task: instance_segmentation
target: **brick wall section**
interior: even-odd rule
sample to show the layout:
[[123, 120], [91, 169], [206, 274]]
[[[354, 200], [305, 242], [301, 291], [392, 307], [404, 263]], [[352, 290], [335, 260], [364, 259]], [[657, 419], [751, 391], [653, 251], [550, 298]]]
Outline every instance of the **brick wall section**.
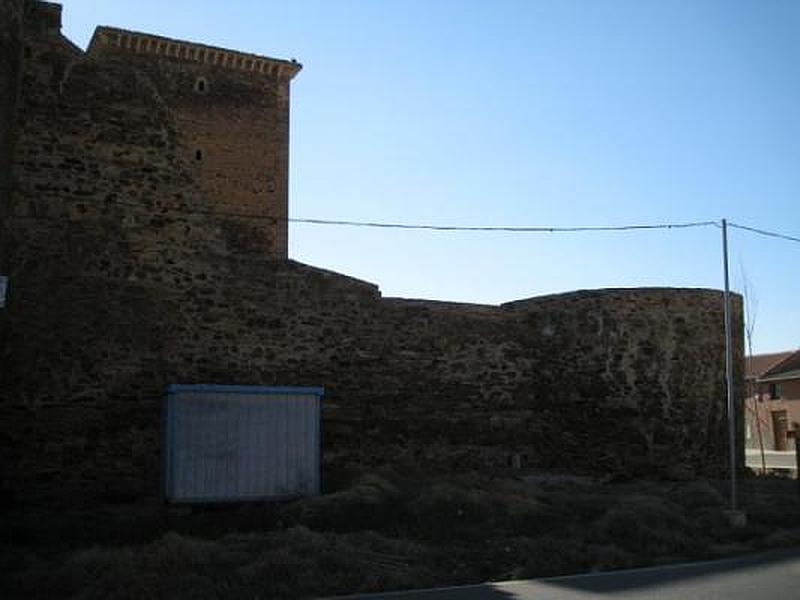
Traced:
[[[3, 498], [31, 502], [157, 499], [159, 491], [161, 401], [166, 383], [324, 385], [327, 391], [324, 414], [325, 465], [408, 463], [446, 469], [505, 468], [516, 454], [525, 465], [650, 474], [680, 465], [717, 474], [725, 462], [725, 403], [721, 293], [707, 290], [645, 289], [588, 291], [488, 306], [383, 298], [375, 285], [253, 250], [254, 220], [216, 215], [219, 200], [192, 158], [193, 139], [185, 133], [185, 118], [162, 88], [173, 65], [141, 67], [114, 55], [85, 57], [64, 39], [29, 28], [26, 39], [34, 53], [25, 63], [13, 166], [18, 180], [6, 229], [11, 289], [8, 308], [0, 314], [0, 441]], [[735, 298], [736, 364], [741, 365], [741, 303]]]

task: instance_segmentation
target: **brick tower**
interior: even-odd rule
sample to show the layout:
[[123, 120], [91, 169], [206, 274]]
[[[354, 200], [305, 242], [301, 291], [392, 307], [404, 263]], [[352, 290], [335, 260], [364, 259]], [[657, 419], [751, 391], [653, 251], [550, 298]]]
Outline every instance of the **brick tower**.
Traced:
[[120, 60], [144, 73], [155, 84], [155, 92], [168, 108], [176, 124], [184, 158], [194, 169], [195, 181], [213, 202], [215, 211], [264, 217], [254, 230], [256, 239], [245, 240], [245, 246], [249, 251], [265, 250], [275, 258], [287, 258], [289, 107], [290, 81], [301, 69], [300, 63], [270, 58], [142, 33], [107, 27], [97, 27], [87, 51], [88, 58], [101, 61]]

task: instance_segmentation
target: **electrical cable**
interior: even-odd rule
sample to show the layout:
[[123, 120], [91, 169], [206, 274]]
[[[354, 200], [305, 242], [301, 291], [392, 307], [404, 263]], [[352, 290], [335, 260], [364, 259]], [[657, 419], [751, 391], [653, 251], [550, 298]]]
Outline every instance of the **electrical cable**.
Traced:
[[[293, 223], [318, 225], [392, 229], [439, 231], [450, 231], [540, 233], [625, 231], [640, 230], [680, 229], [711, 226], [720, 227], [716, 221], [705, 221], [655, 224], [634, 224], [615, 226], [474, 226], [417, 224], [382, 222], [304, 218], [287, 218], [286, 222]], [[181, 214], [228, 217], [270, 221], [276, 223], [282, 220], [275, 216], [208, 210], [188, 210], [180, 208], [175, 211]], [[116, 200], [108, 200], [108, 203], [149, 208], [154, 208], [144, 203]], [[156, 213], [156, 217], [163, 216]]]
[[742, 225], [731, 222], [727, 223], [731, 227], [769, 237], [777, 238], [800, 243], [800, 238], [779, 233], [756, 228], [749, 226]]
[[[333, 226], [449, 232], [490, 232], [537, 233], [603, 232], [682, 229], [712, 226], [718, 228], [722, 227], [718, 221], [699, 221], [672, 223], [585, 226], [474, 226], [417, 224], [309, 218], [295, 218], [281, 219], [276, 216], [209, 210], [190, 209], [186, 206], [172, 209], [160, 208], [171, 213], [153, 213], [152, 217], [165, 219], [189, 216], [210, 216], [270, 221], [276, 224], [282, 220], [290, 223]], [[740, 224], [728, 222], [729, 227], [761, 235], [800, 243], [800, 237], [797, 237]], [[152, 210], [159, 208], [143, 202], [133, 202], [116, 199], [106, 200], [107, 204], [138, 207]]]
[[309, 224], [398, 229], [415, 230], [450, 231], [523, 232], [539, 232], [546, 233], [569, 232], [589, 232], [672, 229], [713, 226], [718, 224], [711, 221], [658, 224], [643, 224], [612, 226], [570, 226], [566, 227], [548, 226], [468, 226], [446, 225], [413, 224], [374, 222], [297, 218], [289, 218], [288, 222]]

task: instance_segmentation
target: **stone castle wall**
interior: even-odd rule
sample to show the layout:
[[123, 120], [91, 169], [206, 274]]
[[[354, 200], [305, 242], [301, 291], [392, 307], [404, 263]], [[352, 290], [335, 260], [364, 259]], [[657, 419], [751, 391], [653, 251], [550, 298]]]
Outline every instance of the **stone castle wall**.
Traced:
[[[25, 42], [32, 50], [24, 65], [12, 165], [17, 182], [2, 236], [9, 241], [3, 257], [11, 279], [7, 310], [0, 311], [0, 442], [3, 497], [47, 502], [155, 498], [159, 497], [161, 404], [166, 383], [220, 383], [324, 386], [325, 465], [408, 463], [433, 468], [507, 468], [509, 464], [643, 474], [669, 471], [675, 465], [718, 474], [726, 462], [722, 294], [711, 290], [647, 289], [586, 291], [488, 306], [383, 298], [375, 285], [277, 257], [264, 242], [264, 219], [233, 216], [257, 209], [246, 196], [231, 195], [223, 212], [208, 174], [193, 158], [201, 134], [188, 133], [193, 107], [197, 70], [148, 57], [129, 59], [110, 49], [85, 56], [55, 31], [29, 26]], [[261, 123], [282, 122], [288, 106], [269, 104], [281, 95], [267, 90]], [[741, 356], [741, 304], [735, 299], [737, 356]], [[234, 73], [208, 77], [208, 95], [218, 86]]]
[[[0, 227], [1, 227], [10, 202], [11, 178], [11, 157], [13, 142], [13, 133], [16, 120], [17, 103], [19, 92], [20, 71], [23, 56], [22, 29], [24, 6], [24, 0], [10, 0], [0, 3]], [[3, 243], [0, 239], [0, 257], [3, 253], [2, 249]], [[0, 274], [4, 266], [0, 261]]]

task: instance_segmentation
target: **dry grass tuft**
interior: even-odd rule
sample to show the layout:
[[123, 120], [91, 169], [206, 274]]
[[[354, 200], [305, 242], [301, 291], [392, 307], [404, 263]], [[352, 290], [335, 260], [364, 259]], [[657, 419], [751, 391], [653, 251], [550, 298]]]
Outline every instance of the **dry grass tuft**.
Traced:
[[[800, 544], [800, 529], [785, 528], [800, 517], [800, 504], [794, 482], [767, 481], [764, 487], [748, 483], [741, 496], [750, 520], [746, 528], [732, 529], [723, 513], [725, 503], [717, 485], [702, 481], [616, 484], [583, 478], [537, 476], [524, 480], [487, 478], [474, 475], [432, 479], [383, 471], [348, 475], [336, 492], [287, 504], [203, 509], [167, 513], [159, 517], [135, 506], [117, 522], [113, 512], [105, 513], [94, 547], [84, 543], [93, 534], [90, 525], [72, 541], [53, 545], [37, 530], [0, 549], [4, 597], [37, 598], [292, 598], [467, 583], [489, 580], [558, 575], [728, 555], [756, 548]], [[67, 518], [38, 512], [21, 523], [37, 523], [41, 531], [72, 532], [86, 513]], [[123, 537], [138, 513], [146, 516], [148, 542], [141, 542], [144, 532], [133, 532], [126, 543], [108, 542]], [[121, 524], [119, 536], [109, 536], [116, 523]], [[101, 522], [99, 511], [88, 524]]]
[[168, 533], [159, 540], [145, 546], [97, 547], [72, 553], [61, 562], [41, 563], [32, 568], [20, 569], [11, 582], [13, 595], [29, 598], [50, 598], [56, 589], [59, 597], [104, 598], [267, 598], [300, 597], [365, 590], [387, 590], [413, 586], [434, 579], [426, 566], [426, 549], [412, 542], [388, 539], [372, 532], [344, 535], [316, 533], [304, 527], [295, 527], [282, 532], [270, 534], [233, 534], [211, 541]]
[[607, 544], [611, 543], [639, 556], [668, 556], [685, 557], [694, 556], [699, 553], [701, 543], [698, 539], [694, 523], [682, 514], [679, 507], [659, 498], [651, 496], [635, 496], [625, 499], [611, 508], [591, 525], [589, 537], [592, 541]]

